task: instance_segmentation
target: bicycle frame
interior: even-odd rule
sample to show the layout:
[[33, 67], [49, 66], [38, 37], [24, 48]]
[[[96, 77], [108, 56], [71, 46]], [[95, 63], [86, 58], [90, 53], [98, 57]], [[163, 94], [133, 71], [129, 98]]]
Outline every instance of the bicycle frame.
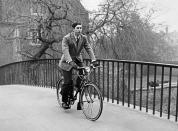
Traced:
[[[74, 102], [77, 98], [78, 92], [80, 96], [80, 94], [81, 92], [84, 87], [89, 83], [91, 82], [88, 80], [88, 77], [95, 68], [100, 67], [100, 66], [93, 67], [95, 66], [91, 65], [90, 66], [80, 67], [77, 69], [76, 68], [77, 72], [77, 78], [78, 76], [81, 80], [80, 86], [79, 90], [77, 87], [76, 93], [74, 95], [74, 100], [73, 100]], [[80, 76], [79, 71], [80, 70], [82, 70], [82, 74]]]
[[[87, 119], [91, 120], [92, 121], [96, 121], [100, 116], [102, 112], [103, 108], [103, 102], [101, 93], [99, 89], [96, 85], [91, 82], [90, 83], [89, 77], [88, 77], [91, 73], [96, 67], [90, 65], [90, 66], [83, 67], [79, 67], [79, 69], [76, 69], [77, 71], [76, 77], [78, 78], [78, 76], [81, 80], [79, 87], [74, 89], [74, 92], [72, 98], [70, 95], [68, 98], [68, 103], [70, 107], [74, 104], [77, 99], [79, 100], [77, 104], [77, 110], [82, 110]], [[57, 95], [57, 99], [60, 106], [62, 106], [62, 96], [60, 93], [62, 86], [63, 78], [61, 78], [58, 82]], [[93, 112], [92, 108], [95, 108], [99, 110], [97, 112], [95, 109], [96, 113], [94, 113], [94, 117], [90, 112]], [[95, 106], [95, 102], [99, 104], [99, 106]], [[97, 67], [99, 67], [98, 65]], [[80, 74], [79, 72], [80, 70]], [[94, 92], [92, 92], [93, 90]], [[94, 95], [92, 94], [94, 93]]]

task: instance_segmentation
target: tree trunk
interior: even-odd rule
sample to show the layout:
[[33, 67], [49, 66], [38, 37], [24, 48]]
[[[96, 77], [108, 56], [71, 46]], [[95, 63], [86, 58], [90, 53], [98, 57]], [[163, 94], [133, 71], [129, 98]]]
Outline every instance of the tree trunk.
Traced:
[[49, 47], [49, 44], [46, 44], [42, 45], [42, 46], [39, 50], [32, 58], [33, 59], [40, 59], [41, 57]]

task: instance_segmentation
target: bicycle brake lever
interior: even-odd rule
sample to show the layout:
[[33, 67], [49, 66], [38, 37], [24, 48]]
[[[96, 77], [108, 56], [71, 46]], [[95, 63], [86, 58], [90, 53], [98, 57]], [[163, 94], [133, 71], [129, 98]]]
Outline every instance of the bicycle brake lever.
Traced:
[[95, 69], [95, 68], [100, 67], [101, 67], [98, 63], [95, 67], [92, 63], [91, 66], [91, 67]]

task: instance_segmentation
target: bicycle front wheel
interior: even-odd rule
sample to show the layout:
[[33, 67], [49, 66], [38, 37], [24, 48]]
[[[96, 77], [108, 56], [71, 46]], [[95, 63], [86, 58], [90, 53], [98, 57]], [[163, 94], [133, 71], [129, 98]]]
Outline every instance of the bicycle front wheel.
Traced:
[[98, 119], [100, 116], [102, 112], [103, 108], [103, 101], [101, 93], [97, 86], [91, 83], [92, 84], [87, 84], [83, 89], [81, 93], [80, 98], [81, 105], [83, 112], [87, 119], [94, 121]]

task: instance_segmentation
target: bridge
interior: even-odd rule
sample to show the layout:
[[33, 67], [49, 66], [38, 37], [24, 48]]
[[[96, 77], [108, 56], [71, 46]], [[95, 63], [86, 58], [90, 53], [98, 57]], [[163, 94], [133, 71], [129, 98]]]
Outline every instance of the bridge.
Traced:
[[[60, 109], [57, 103], [55, 89], [57, 80], [61, 79], [61, 72], [57, 65], [59, 60], [60, 59], [46, 59], [44, 60], [35, 60], [18, 62], [5, 65], [0, 67], [0, 117], [0, 130], [4, 131], [15, 130], [44, 130], [89, 130], [109, 130], [136, 131], [143, 130], [148, 131], [157, 130], [155, 131], [164, 130], [175, 131], [178, 127], [177, 119], [178, 117], [178, 66], [173, 64], [169, 64], [145, 62], [134, 61], [114, 60], [99, 60], [101, 68], [95, 70], [89, 79], [93, 82], [98, 85], [102, 93], [104, 101], [104, 108], [102, 116], [95, 122], [87, 121], [81, 111], [76, 111], [76, 105], [73, 106], [71, 110], [65, 111]], [[86, 58], [85, 63], [86, 65], [90, 63]]]
[[178, 124], [169, 120], [153, 116], [137, 110], [124, 107], [120, 105], [104, 102], [104, 109], [101, 117], [97, 121], [93, 122], [86, 119], [82, 112], [76, 110], [76, 105], [73, 106], [71, 110], [65, 111], [59, 108], [56, 98], [56, 93], [54, 89], [22, 85], [6, 85], [4, 86], [0, 86], [0, 130], [3, 131], [36, 131], [55, 131], [60, 130], [71, 131], [85, 131], [83, 130], [92, 131], [119, 131], [117, 130], [124, 131], [177, 131], [178, 127]]

